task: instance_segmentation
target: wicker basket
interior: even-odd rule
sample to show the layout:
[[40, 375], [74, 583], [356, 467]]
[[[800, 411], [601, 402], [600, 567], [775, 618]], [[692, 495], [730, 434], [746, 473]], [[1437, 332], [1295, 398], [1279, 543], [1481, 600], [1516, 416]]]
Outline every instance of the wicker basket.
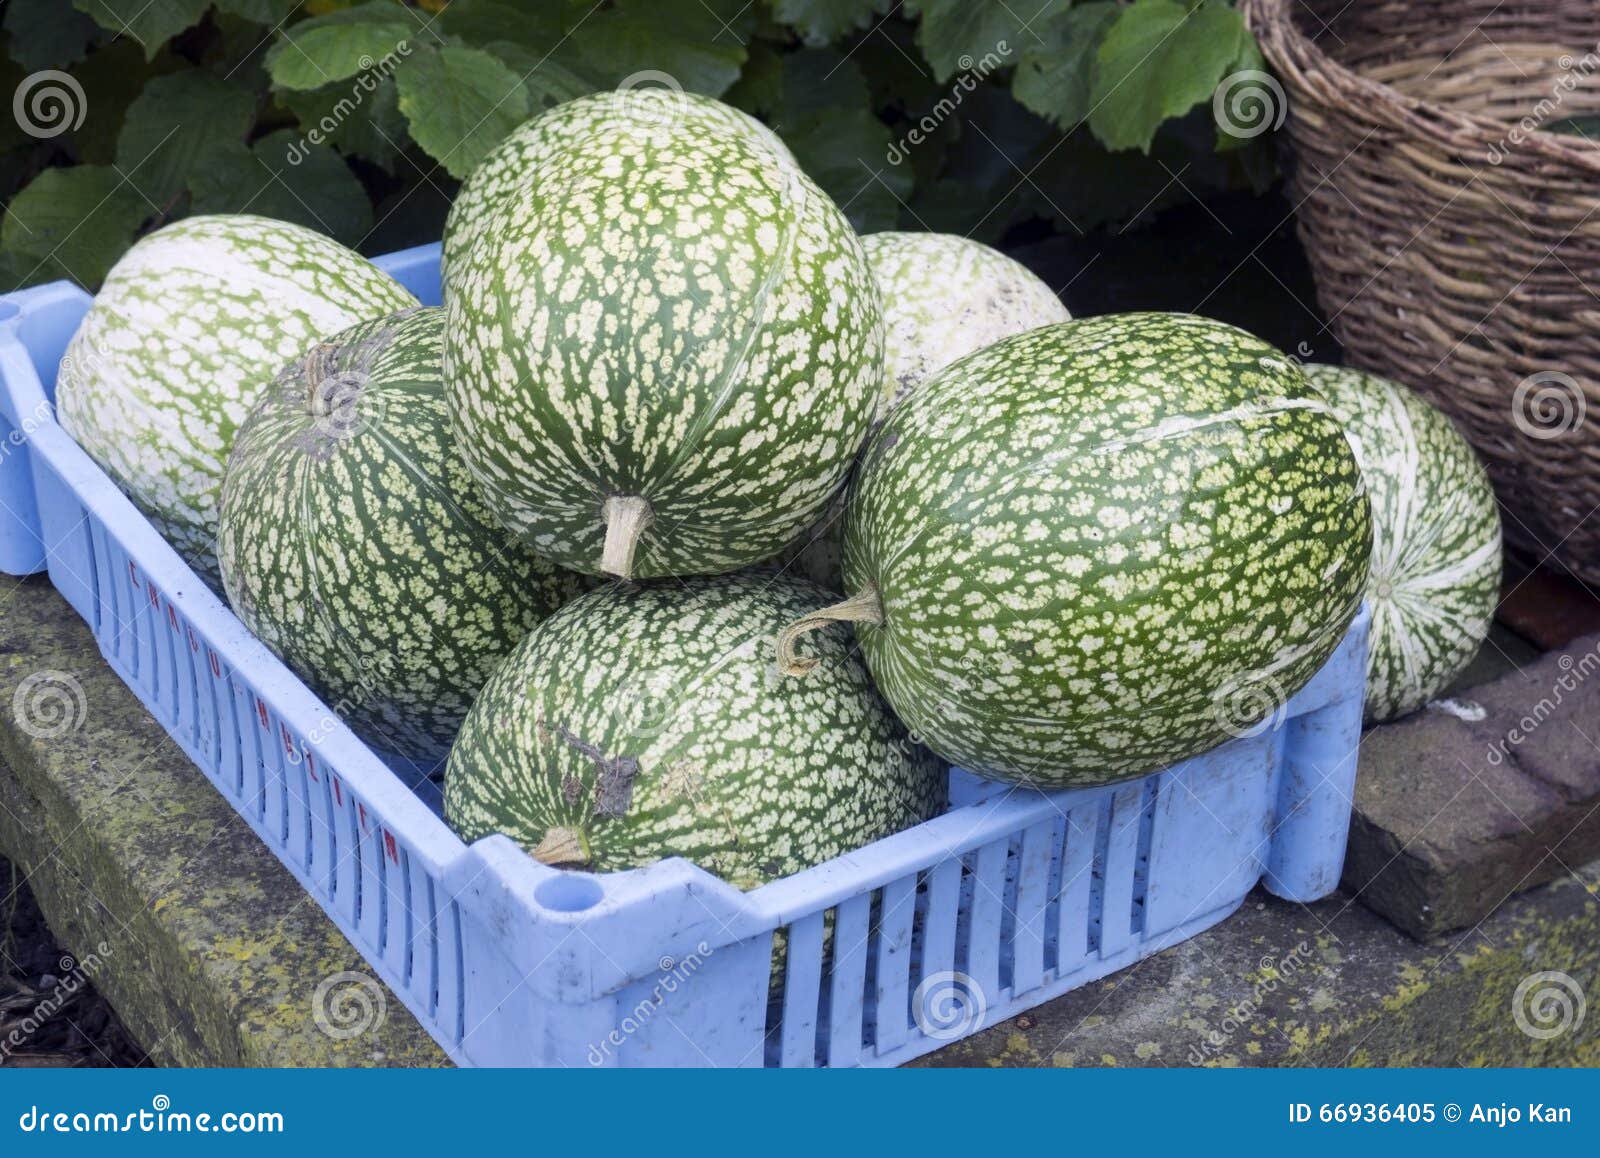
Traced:
[[1600, 113], [1600, 0], [1244, 0], [1242, 7], [1287, 95], [1291, 195], [1326, 317], [1351, 362], [1414, 386], [1451, 414], [1486, 459], [1504, 510], [1509, 543], [1600, 583], [1600, 143], [1538, 129], [1562, 118]]

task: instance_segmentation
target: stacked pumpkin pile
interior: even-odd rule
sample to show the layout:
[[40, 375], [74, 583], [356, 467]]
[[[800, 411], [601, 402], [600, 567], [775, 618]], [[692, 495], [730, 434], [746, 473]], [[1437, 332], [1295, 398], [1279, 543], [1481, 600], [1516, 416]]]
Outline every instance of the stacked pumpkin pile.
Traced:
[[74, 341], [58, 383], [62, 421], [265, 642], [382, 752], [445, 769], [445, 816], [468, 839], [504, 831], [546, 862], [613, 871], [680, 854], [746, 888], [852, 850], [943, 809], [946, 759], [983, 775], [1040, 788], [1096, 784], [1142, 774], [1224, 742], [1276, 708], [1324, 664], [1367, 595], [1377, 611], [1374, 714], [1413, 708], [1453, 675], [1482, 638], [1498, 572], [1498, 525], [1477, 464], [1446, 422], [1397, 387], [1327, 368], [1311, 375], [1250, 334], [1196, 316], [1140, 314], [1071, 321], [1051, 291], [1011, 259], [958, 237], [889, 234], [860, 239], [774, 134], [746, 115], [707, 99], [660, 93], [584, 97], [524, 124], [471, 177], [450, 215], [443, 249], [443, 308], [426, 308], [361, 257], [298, 227], [251, 217], [191, 218], [147, 237], [114, 270]]

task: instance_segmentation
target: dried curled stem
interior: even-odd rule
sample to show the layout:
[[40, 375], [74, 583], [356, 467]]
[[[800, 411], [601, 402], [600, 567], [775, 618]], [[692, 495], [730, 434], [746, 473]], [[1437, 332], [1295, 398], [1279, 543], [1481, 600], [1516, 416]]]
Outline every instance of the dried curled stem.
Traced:
[[601, 571], [625, 579], [632, 578], [634, 558], [640, 539], [653, 521], [653, 512], [648, 501], [639, 495], [610, 496], [604, 504], [602, 516], [606, 526], [606, 533], [602, 552]]
[[805, 675], [818, 665], [817, 659], [798, 655], [794, 647], [801, 636], [833, 622], [866, 622], [881, 626], [884, 621], [883, 610], [877, 589], [870, 584], [860, 592], [838, 603], [801, 617], [780, 632], [776, 640], [778, 669], [784, 675]]

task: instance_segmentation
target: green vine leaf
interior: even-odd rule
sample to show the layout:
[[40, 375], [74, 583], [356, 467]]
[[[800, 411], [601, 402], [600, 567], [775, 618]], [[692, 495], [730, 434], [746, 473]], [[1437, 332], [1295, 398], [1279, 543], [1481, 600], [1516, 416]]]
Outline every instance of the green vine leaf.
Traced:
[[1161, 124], [1210, 99], [1218, 83], [1254, 45], [1240, 15], [1223, 0], [1204, 0], [1192, 8], [1176, 0], [1137, 0], [1123, 7], [1097, 51], [1088, 121], [1095, 136], [1112, 150], [1135, 148], [1147, 153]]
[[210, 6], [211, 0], [73, 0], [73, 7], [89, 16], [104, 30], [129, 37], [140, 45], [147, 61], [154, 59], [170, 38], [198, 23]]
[[807, 45], [815, 47], [827, 44], [849, 33], [873, 27], [893, 7], [893, 0], [773, 0], [773, 15], [776, 20], [793, 26]]
[[129, 107], [117, 141], [116, 164], [143, 195], [159, 206], [165, 206], [188, 189], [190, 178], [218, 163], [229, 148], [241, 148], [255, 120], [255, 94], [201, 68], [153, 78]]
[[464, 179], [483, 156], [529, 115], [529, 97], [520, 77], [495, 56], [478, 49], [450, 46], [440, 50], [413, 53], [396, 72], [400, 110], [407, 119], [413, 139], [455, 178]]
[[1123, 8], [1112, 0], [1095, 0], [1056, 14], [1035, 26], [1042, 42], [1023, 49], [1012, 82], [1012, 93], [1023, 106], [1069, 132], [1079, 126], [1091, 111], [1092, 74], [1098, 50], [1106, 34]]
[[738, 14], [753, 7], [715, 0], [716, 6], [728, 10], [726, 16], [696, 0], [621, 0], [614, 8], [597, 13], [579, 24], [571, 37], [581, 56], [605, 85], [616, 85], [643, 74], [666, 75], [687, 91], [720, 97], [737, 81], [746, 58], [747, 18]]
[[309, 91], [363, 73], [386, 61], [392, 64], [431, 45], [434, 39], [400, 8], [386, 0], [374, 0], [357, 8], [338, 10], [288, 27], [266, 55], [266, 67], [275, 87]]
[[343, 159], [327, 145], [310, 144], [293, 129], [280, 129], [259, 139], [248, 148], [229, 152], [226, 160], [195, 176], [193, 209], [194, 213], [250, 213], [293, 221], [325, 233], [347, 245], [358, 246], [373, 226], [372, 208], [367, 193]]
[[254, 23], [276, 28], [288, 20], [301, 4], [301, 0], [214, 0], [218, 10], [232, 14]]
[[[48, 276], [65, 276], [90, 289], [97, 287], [117, 258], [130, 246], [143, 220], [154, 211], [112, 166], [80, 165], [69, 168], [49, 168], [40, 173], [12, 199], [0, 231], [0, 247], [34, 271], [48, 271]], [[39, 273], [23, 273], [28, 282], [41, 280]]]
[[1014, 65], [1020, 53], [1041, 42], [1033, 26], [1068, 8], [1072, 0], [929, 0], [920, 0], [915, 4], [906, 4], [908, 10], [920, 12], [922, 20], [917, 39], [939, 82], [946, 82], [959, 73], [971, 71], [979, 61], [993, 61], [996, 68]]
[[90, 42], [98, 33], [98, 26], [87, 14], [74, 10], [63, 10], [59, 0], [8, 0], [5, 6], [3, 25], [8, 35], [8, 52], [12, 60], [29, 72], [49, 68], [63, 69], [81, 60], [86, 53]]

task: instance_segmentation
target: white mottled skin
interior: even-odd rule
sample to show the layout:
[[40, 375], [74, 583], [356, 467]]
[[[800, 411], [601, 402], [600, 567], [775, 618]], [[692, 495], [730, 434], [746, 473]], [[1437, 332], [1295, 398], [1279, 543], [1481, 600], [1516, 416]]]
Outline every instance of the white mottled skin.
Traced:
[[63, 426], [136, 502], [160, 531], [215, 587], [219, 580], [214, 554], [218, 502], [224, 466], [234, 434], [263, 386], [285, 364], [316, 342], [358, 322], [419, 304], [409, 292], [361, 256], [330, 239], [298, 225], [250, 215], [214, 215], [183, 219], [139, 241], [114, 266], [65, 353], [57, 383], [57, 407]]
[[682, 96], [669, 101], [672, 116], [641, 118], [625, 93], [603, 93], [558, 107], [516, 130], [485, 163], [452, 210], [445, 241], [446, 383], [461, 449], [498, 518], [538, 551], [574, 570], [598, 571], [607, 499], [641, 495], [655, 512], [635, 559], [635, 577], [725, 571], [769, 556], [820, 512], [843, 478], [876, 412], [883, 339], [877, 296], [859, 241], [840, 212], [766, 130], [742, 113], [705, 98]]
[[[1070, 313], [1045, 283], [1019, 262], [981, 243], [951, 234], [887, 232], [865, 236], [861, 241], [882, 302], [886, 339], [880, 417], [931, 375], [960, 358], [1001, 339], [1043, 326], [1070, 320]], [[809, 527], [774, 560], [778, 565], [830, 589], [842, 590], [842, 528], [845, 500], [842, 492], [821, 520]]]
[[874, 689], [845, 629], [836, 625], [807, 637], [802, 648], [820, 664], [805, 680], [777, 674], [772, 641], [783, 625], [831, 601], [818, 587], [757, 572], [636, 584], [611, 584], [577, 598], [533, 629], [482, 688], [451, 753], [445, 787], [445, 816], [468, 842], [499, 831], [531, 851], [557, 826], [580, 833], [593, 871], [623, 871], [679, 854], [741, 888], [751, 888], [854, 850], [939, 813], [945, 802], [945, 768], [907, 734]]
[[1352, 368], [1315, 365], [1305, 367], [1310, 383], [1322, 393], [1341, 422], [1365, 477], [1373, 508], [1373, 553], [1366, 593], [1372, 608], [1366, 710], [1369, 721], [1387, 720], [1419, 708], [1443, 691], [1471, 662], [1486, 637], [1498, 599], [1502, 562], [1500, 519], [1493, 492], [1476, 453], [1445, 416], [1407, 387]]
[[932, 374], [964, 356], [1001, 339], [1046, 325], [1070, 320], [1070, 314], [1051, 288], [1022, 264], [985, 245], [955, 234], [888, 232], [864, 236], [863, 245], [882, 300], [886, 331], [884, 405], [895, 402]]
[[864, 453], [846, 514], [844, 572], [847, 592], [878, 591], [884, 624], [857, 623], [857, 634], [874, 679], [900, 717], [938, 753], [979, 774], [1046, 787], [1089, 785], [1135, 776], [1207, 750], [1258, 723], [1304, 684], [1333, 652], [1359, 607], [1370, 553], [1370, 515], [1359, 469], [1333, 412], [1282, 353], [1238, 329], [1189, 314], [1129, 314], [1068, 322], [1004, 339], [946, 367], [893, 408]]

